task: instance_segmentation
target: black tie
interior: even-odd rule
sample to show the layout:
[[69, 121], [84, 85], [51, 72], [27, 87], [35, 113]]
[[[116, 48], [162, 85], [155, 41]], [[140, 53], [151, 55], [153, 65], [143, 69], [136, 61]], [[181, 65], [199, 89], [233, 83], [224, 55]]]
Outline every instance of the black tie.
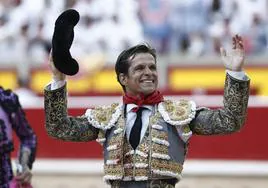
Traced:
[[136, 149], [139, 144], [140, 140], [140, 136], [142, 127], [142, 120], [141, 115], [142, 117], [142, 111], [145, 109], [142, 107], [140, 107], [136, 113], [137, 113], [137, 116], [133, 126], [131, 130], [130, 137], [130, 139], [129, 140], [131, 145], [134, 150]]

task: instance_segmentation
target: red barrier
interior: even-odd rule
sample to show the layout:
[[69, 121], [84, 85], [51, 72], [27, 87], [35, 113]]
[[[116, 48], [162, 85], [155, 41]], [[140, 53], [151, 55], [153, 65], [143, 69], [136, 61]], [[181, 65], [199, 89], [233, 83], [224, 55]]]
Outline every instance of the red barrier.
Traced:
[[[230, 159], [253, 160], [268, 160], [268, 150], [266, 149], [268, 142], [266, 138], [268, 131], [268, 121], [266, 117], [268, 114], [268, 106], [266, 107], [250, 107], [248, 110], [248, 118], [244, 128], [238, 133], [222, 136], [193, 136], [190, 141], [188, 158], [219, 159]], [[48, 136], [45, 130], [44, 119], [44, 109], [26, 109], [25, 111], [28, 119], [38, 137], [38, 146], [37, 157], [42, 158], [102, 158], [102, 148], [97, 142], [80, 143], [66, 142], [54, 139]], [[80, 115], [84, 113], [86, 109], [69, 109], [69, 115]], [[18, 143], [17, 138], [15, 138], [16, 148]], [[13, 156], [16, 154], [14, 151]]]

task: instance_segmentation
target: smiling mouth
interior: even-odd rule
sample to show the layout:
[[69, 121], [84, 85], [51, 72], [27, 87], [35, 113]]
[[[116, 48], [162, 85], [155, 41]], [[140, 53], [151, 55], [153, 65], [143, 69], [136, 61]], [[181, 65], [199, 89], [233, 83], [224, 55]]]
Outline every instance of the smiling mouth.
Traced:
[[154, 80], [142, 80], [141, 83], [154, 83]]

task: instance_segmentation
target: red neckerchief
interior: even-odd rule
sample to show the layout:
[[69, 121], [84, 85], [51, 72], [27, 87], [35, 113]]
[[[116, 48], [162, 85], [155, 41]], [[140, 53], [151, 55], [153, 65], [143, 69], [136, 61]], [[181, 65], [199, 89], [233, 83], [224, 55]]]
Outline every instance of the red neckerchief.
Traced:
[[143, 105], [152, 105], [157, 104], [163, 101], [164, 99], [162, 93], [160, 91], [156, 90], [151, 94], [146, 97], [145, 98], [143, 93], [142, 95], [142, 93], [137, 96], [133, 96], [133, 95], [126, 94], [123, 96], [123, 100], [124, 104], [135, 104], [139, 107], [137, 107], [132, 110], [133, 112], [137, 112], [138, 109]]

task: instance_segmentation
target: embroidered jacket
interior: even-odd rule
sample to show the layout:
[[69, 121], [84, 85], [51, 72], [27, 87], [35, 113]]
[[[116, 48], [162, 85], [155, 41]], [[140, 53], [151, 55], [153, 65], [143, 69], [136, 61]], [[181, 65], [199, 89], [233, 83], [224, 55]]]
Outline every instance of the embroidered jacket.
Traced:
[[131, 147], [126, 138], [125, 133], [124, 107], [123, 104], [115, 104], [88, 109], [84, 115], [77, 117], [72, 117], [67, 115], [66, 86], [53, 91], [49, 91], [49, 86], [45, 90], [45, 98], [46, 128], [49, 135], [62, 140], [75, 141], [87, 141], [96, 140], [103, 145], [105, 180], [134, 180], [138, 181], [150, 179], [161, 179], [174, 177], [179, 180], [187, 151], [187, 143], [192, 134], [206, 135], [219, 134], [228, 134], [240, 130], [243, 125], [245, 120], [249, 93], [249, 81], [240, 81], [233, 78], [227, 74], [225, 86], [224, 101], [224, 108], [213, 110], [206, 108], [196, 108], [195, 103], [187, 100], [171, 101], [167, 100], [155, 106], [155, 112], [150, 118], [149, 125], [146, 133], [141, 142], [135, 151]]
[[25, 114], [20, 105], [18, 98], [16, 94], [9, 90], [5, 90], [0, 86], [0, 161], [1, 165], [0, 170], [0, 187], [3, 186], [4, 188], [13, 175], [10, 160], [10, 153], [14, 150], [14, 146], [12, 136], [12, 130], [14, 130], [20, 141], [19, 160], [21, 160], [22, 152], [25, 148], [30, 151], [30, 157], [28, 163], [29, 168], [31, 168], [33, 163], [35, 159], [36, 149], [36, 136], [32, 129], [25, 118]]

